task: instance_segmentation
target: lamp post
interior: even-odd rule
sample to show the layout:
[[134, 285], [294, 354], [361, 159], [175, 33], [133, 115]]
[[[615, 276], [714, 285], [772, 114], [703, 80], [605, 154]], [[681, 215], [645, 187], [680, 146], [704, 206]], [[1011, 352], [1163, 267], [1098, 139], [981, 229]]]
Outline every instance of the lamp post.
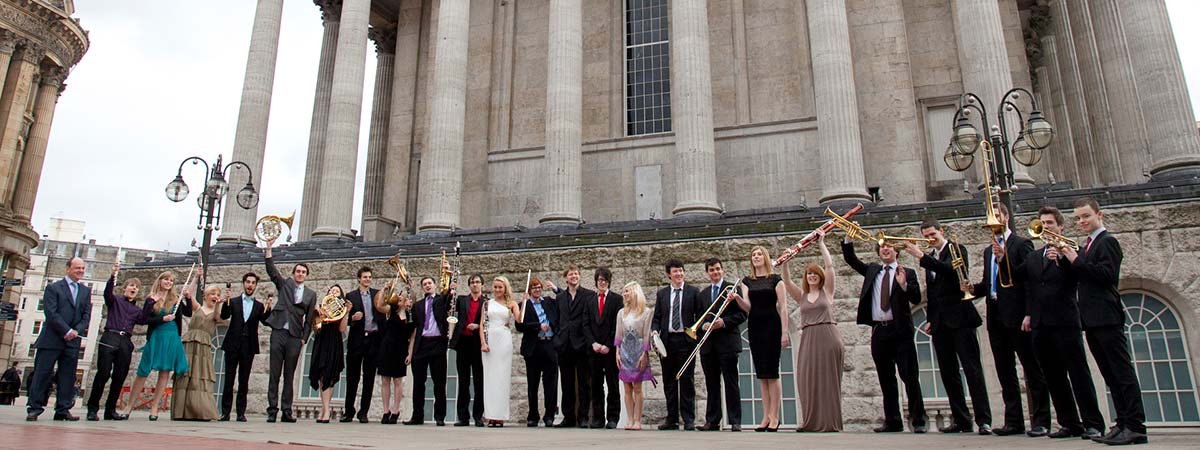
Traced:
[[[1042, 159], [1044, 150], [1050, 143], [1055, 132], [1037, 106], [1036, 99], [1028, 90], [1016, 87], [1005, 93], [997, 109], [998, 115], [997, 125], [991, 125], [986, 137], [994, 150], [992, 157], [984, 159], [988, 173], [996, 186], [985, 186], [985, 189], [997, 189], [1000, 200], [1010, 212], [1008, 227], [1013, 230], [1013, 210], [1011, 194], [1015, 186], [1013, 161], [1026, 166], [1033, 166]], [[976, 112], [985, 128], [991, 123], [986, 108], [980, 98], [975, 93], [966, 93], [960, 97], [953, 121], [953, 133], [943, 159], [948, 168], [960, 172], [967, 170], [974, 162], [974, 155], [983, 137], [972, 123], [970, 116]], [[1016, 113], [1020, 127], [1014, 140], [1010, 142], [1009, 130], [1006, 124], [1006, 113]], [[1023, 95], [1028, 96], [1031, 110], [1026, 118], [1016, 103]]]
[[242, 209], [249, 209], [258, 205], [258, 194], [253, 185], [253, 176], [251, 168], [243, 162], [235, 161], [222, 165], [223, 156], [219, 155], [217, 161], [210, 166], [204, 159], [197, 156], [188, 157], [181, 162], [176, 176], [165, 188], [166, 197], [173, 202], [182, 202], [189, 193], [189, 189], [182, 176], [182, 169], [186, 163], [203, 164], [206, 171], [204, 188], [197, 200], [200, 211], [197, 229], [203, 231], [200, 253], [201, 268], [204, 275], [197, 285], [197, 295], [201, 294], [198, 289], [206, 283], [207, 271], [213, 230], [219, 230], [224, 197], [228, 190], [227, 174], [232, 168], [240, 167], [248, 172], [247, 184], [236, 194], [236, 202]]

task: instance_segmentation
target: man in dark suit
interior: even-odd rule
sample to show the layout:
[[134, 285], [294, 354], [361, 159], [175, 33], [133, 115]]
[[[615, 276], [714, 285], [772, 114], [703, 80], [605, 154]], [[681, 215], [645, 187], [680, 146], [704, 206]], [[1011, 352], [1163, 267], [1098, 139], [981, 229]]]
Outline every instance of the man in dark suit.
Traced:
[[[1022, 326], [1023, 330], [1032, 332], [1033, 347], [1044, 374], [1057, 418], [1061, 428], [1048, 435], [1052, 438], [1084, 437], [1088, 439], [1100, 436], [1104, 421], [1099, 409], [1094, 385], [1084, 352], [1078, 308], [1076, 302], [1076, 283], [1071, 271], [1071, 264], [1054, 245], [1047, 245], [1031, 253], [1021, 266], [1014, 268], [1014, 278], [1017, 283], [1026, 287], [1027, 315]], [[1039, 209], [1039, 217], [1043, 225], [1043, 238], [1050, 233], [1061, 234], [1061, 227], [1065, 219], [1059, 210], [1051, 205]]]
[[[598, 267], [594, 274], [594, 281], [597, 287], [596, 302], [588, 307], [593, 310], [588, 314], [587, 326], [591, 328], [591, 335], [594, 340], [591, 344], [591, 374], [592, 384], [591, 397], [592, 407], [591, 428], [600, 428], [615, 429], [619, 420], [620, 410], [618, 383], [618, 370], [616, 362], [614, 345], [616, 329], [617, 314], [623, 307], [623, 296], [609, 290], [612, 274], [610, 270], [604, 267]], [[605, 385], [608, 391], [605, 397]]]
[[855, 271], [864, 276], [857, 313], [857, 324], [872, 326], [871, 352], [876, 368], [883, 396], [885, 417], [883, 425], [873, 430], [877, 432], [903, 432], [903, 419], [900, 412], [898, 385], [896, 378], [897, 370], [904, 383], [907, 395], [912, 429], [913, 433], [924, 433], [926, 429], [926, 416], [919, 380], [919, 369], [913, 337], [914, 333], [910, 305], [917, 305], [922, 300], [915, 270], [899, 266], [895, 249], [890, 246], [877, 246], [876, 250], [882, 263], [866, 264], [857, 258], [852, 241], [847, 236], [842, 245], [844, 259]]
[[[483, 284], [481, 275], [472, 275], [468, 278], [469, 294], [456, 297], [457, 313], [462, 321], [455, 329], [448, 345], [456, 351], [456, 365], [458, 377], [457, 408], [457, 420], [454, 426], [468, 426], [472, 417], [477, 427], [484, 427], [483, 414], [484, 409], [483, 386], [483, 372], [481, 344], [478, 334], [483, 322], [483, 306], [486, 302], [482, 290]], [[472, 388], [474, 392], [474, 406], [470, 408]]]
[[[370, 267], [364, 266], [357, 271], [358, 288], [346, 294], [346, 299], [351, 303], [350, 318], [347, 337], [345, 406], [340, 422], [350, 422], [356, 417], [362, 423], [369, 423], [369, 413], [377, 368], [375, 362], [386, 317], [374, 308], [374, 299], [379, 290], [371, 287], [373, 275]], [[360, 378], [362, 382], [360, 407], [356, 410], [355, 404]]]
[[1036, 358], [1030, 333], [1020, 329], [1026, 315], [1026, 287], [1014, 283], [1012, 279], [1013, 268], [1019, 267], [1034, 249], [1031, 241], [1012, 232], [1007, 226], [1010, 217], [1006, 205], [998, 204], [996, 215], [1005, 228], [983, 252], [983, 278], [981, 283], [971, 285], [965, 279], [960, 289], [977, 297], [986, 297], [987, 328], [994, 361], [1005, 405], [1005, 425], [992, 431], [997, 435], [1004, 436], [1025, 432], [1021, 393], [1016, 367], [1018, 357], [1023, 368], [1029, 401], [1030, 417], [1030, 429], [1026, 434], [1032, 437], [1049, 435], [1050, 417], [1049, 396], [1039, 362]]
[[587, 428], [590, 424], [588, 417], [590, 410], [590, 360], [587, 348], [596, 340], [591, 334], [593, 329], [587, 324], [592, 311], [591, 305], [597, 300], [597, 293], [579, 285], [581, 276], [579, 267], [571, 263], [563, 273], [567, 287], [558, 291], [556, 301], [559, 314], [560, 327], [553, 336], [562, 380], [562, 405], [563, 421], [554, 426], [559, 428], [574, 427]]
[[651, 326], [652, 334], [660, 336], [668, 353], [662, 360], [662, 374], [667, 406], [667, 416], [664, 423], [659, 426], [659, 430], [678, 430], [681, 416], [685, 430], [694, 430], [695, 407], [694, 364], [690, 364], [678, 380], [675, 376], [683, 366], [684, 362], [694, 349], [697, 342], [685, 334], [685, 329], [693, 325], [703, 311], [699, 298], [698, 288], [685, 284], [685, 272], [682, 262], [673, 258], [666, 262], [665, 269], [670, 281], [669, 286], [658, 290]]
[[410, 349], [406, 361], [412, 367], [413, 411], [410, 419], [401, 423], [408, 425], [424, 425], [425, 385], [428, 378], [432, 375], [434, 396], [434, 416], [437, 426], [444, 426], [446, 413], [446, 385], [448, 344], [447, 331], [448, 303], [454, 296], [455, 285], [451, 284], [449, 293], [437, 294], [435, 281], [430, 277], [425, 277], [420, 281], [424, 297], [413, 305], [411, 317], [414, 326], [409, 342]]
[[250, 272], [242, 276], [243, 294], [236, 298], [230, 299], [228, 306], [222, 309], [220, 318], [229, 322], [221, 347], [224, 354], [225, 374], [221, 401], [222, 405], [221, 421], [228, 421], [234, 405], [234, 380], [238, 382], [236, 409], [238, 422], [246, 422], [247, 395], [249, 390], [249, 380], [255, 356], [260, 353], [258, 329], [260, 325], [264, 325], [273, 305], [265, 305], [254, 297], [257, 287], [258, 277], [256, 273]]
[[703, 431], [720, 431], [722, 415], [721, 396], [722, 379], [724, 383], [724, 400], [725, 408], [729, 413], [728, 422], [733, 432], [741, 431], [741, 407], [740, 389], [738, 381], [738, 358], [743, 346], [739, 328], [746, 319], [745, 313], [737, 304], [729, 304], [718, 318], [716, 313], [723, 305], [712, 305], [719, 298], [723, 304], [729, 297], [721, 297], [721, 293], [732, 285], [723, 279], [724, 274], [721, 261], [715, 258], [711, 258], [705, 261], [705, 270], [710, 282], [709, 286], [699, 289], [699, 302], [703, 312], [712, 307], [712, 314], [706, 315], [703, 328], [707, 333], [711, 328], [711, 334], [701, 349], [700, 358], [705, 379], [707, 398], [705, 422], [699, 429]]
[[[527, 420], [527, 427], [537, 427], [539, 417], [546, 427], [551, 427], [557, 410], [558, 356], [554, 346], [555, 333], [559, 330], [559, 314], [556, 301], [549, 297], [542, 297], [542, 281], [536, 278], [531, 278], [527, 300], [522, 304], [523, 318], [516, 326], [523, 334], [520, 350], [526, 365], [526, 372], [529, 410]], [[540, 381], [544, 386], [544, 411], [542, 415], [538, 415], [538, 386]]]
[[[270, 308], [265, 321], [273, 329], [270, 342], [270, 369], [269, 367], [267, 422], [274, 423], [282, 402], [282, 422], [291, 423], [296, 421], [292, 408], [294, 393], [295, 370], [304, 346], [312, 332], [312, 325], [317, 299], [316, 292], [303, 285], [309, 274], [309, 269], [306, 264], [298, 263], [293, 266], [292, 278], [284, 278], [277, 269], [272, 257], [273, 239], [265, 243], [265, 265], [269, 278], [277, 289], [278, 301]], [[282, 378], [283, 385], [282, 398], [279, 397], [279, 386]]]
[[1106, 230], [1098, 203], [1094, 199], [1082, 198], [1075, 202], [1074, 214], [1078, 227], [1089, 235], [1079, 252], [1065, 247], [1063, 253], [1071, 263], [1071, 271], [1077, 282], [1077, 296], [1083, 327], [1087, 334], [1088, 346], [1112, 395], [1116, 411], [1116, 425], [1096, 441], [1112, 445], [1127, 444], [1139, 444], [1148, 442], [1139, 381], [1131, 361], [1124, 325], [1126, 315], [1118, 290], [1123, 252], [1117, 239]]
[[974, 421], [979, 426], [979, 435], [991, 434], [991, 413], [975, 329], [982, 324], [982, 320], [969, 297], [964, 299], [964, 293], [960, 291], [960, 281], [954, 264], [951, 245], [961, 259], [963, 273], [967, 272], [969, 266], [966, 246], [946, 240], [941, 224], [933, 218], [922, 222], [920, 230], [924, 238], [934, 240], [935, 250], [925, 255], [912, 243], [905, 248], [926, 270], [927, 320], [923, 330], [931, 336], [937, 359], [941, 378], [946, 389], [953, 418], [952, 424], [939, 430], [944, 433], [972, 432], [972, 419], [963, 390], [960, 363], [970, 391], [975, 414]]
[[81, 338], [87, 336], [91, 311], [91, 289], [80, 282], [86, 271], [86, 263], [80, 258], [76, 257], [67, 261], [65, 278], [47, 286], [42, 302], [45, 316], [45, 324], [34, 345], [37, 351], [30, 381], [26, 421], [35, 421], [44, 410], [48, 400], [52, 373], [55, 378], [57, 387], [54, 420], [77, 421], [78, 417], [71, 414], [70, 410], [74, 403], [75, 394], [75, 374], [80, 354]]

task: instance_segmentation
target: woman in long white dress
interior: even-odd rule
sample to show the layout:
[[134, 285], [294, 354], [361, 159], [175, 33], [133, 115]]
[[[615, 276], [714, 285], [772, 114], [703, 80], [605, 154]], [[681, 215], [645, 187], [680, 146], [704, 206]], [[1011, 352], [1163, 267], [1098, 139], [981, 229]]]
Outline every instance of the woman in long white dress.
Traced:
[[518, 306], [512, 294], [511, 284], [507, 278], [501, 276], [493, 279], [493, 298], [486, 302], [484, 333], [480, 333], [483, 369], [484, 373], [484, 418], [489, 427], [501, 427], [509, 418], [509, 409], [513, 351], [512, 334], [510, 329], [519, 313]]

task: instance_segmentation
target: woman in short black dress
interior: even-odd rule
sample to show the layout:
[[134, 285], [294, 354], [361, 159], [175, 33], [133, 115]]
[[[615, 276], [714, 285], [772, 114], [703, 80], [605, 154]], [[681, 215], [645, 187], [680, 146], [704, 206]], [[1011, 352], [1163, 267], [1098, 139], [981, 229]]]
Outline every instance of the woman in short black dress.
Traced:
[[[348, 315], [344, 315], [339, 321], [323, 321], [328, 314], [323, 307], [323, 299], [315, 307], [321, 321], [314, 337], [313, 348], [310, 364], [309, 380], [312, 388], [319, 391], [322, 403], [322, 408], [317, 423], [329, 423], [330, 413], [330, 404], [333, 392], [333, 387], [339, 380], [345, 365], [343, 335], [348, 329]], [[340, 286], [335, 284], [328, 289], [326, 296], [335, 296], [345, 301], [344, 295]]]
[[756, 431], [777, 431], [779, 423], [779, 415], [782, 392], [779, 372], [781, 351], [790, 344], [787, 333], [788, 323], [786, 296], [780, 276], [773, 273], [769, 253], [764, 247], [756, 246], [751, 251], [752, 275], [742, 279], [741, 295], [734, 296], [739, 305], [748, 315], [748, 335], [754, 369], [760, 384], [763, 406], [763, 419]]
[[381, 379], [382, 400], [385, 411], [381, 424], [397, 424], [403, 395], [403, 379], [407, 371], [406, 361], [412, 324], [408, 315], [412, 303], [411, 298], [402, 297], [399, 305], [389, 305], [384, 302], [384, 293], [393, 286], [389, 280], [384, 290], [377, 294], [373, 303], [377, 311], [387, 315], [387, 321], [383, 325], [383, 335], [377, 355], [376, 367]]

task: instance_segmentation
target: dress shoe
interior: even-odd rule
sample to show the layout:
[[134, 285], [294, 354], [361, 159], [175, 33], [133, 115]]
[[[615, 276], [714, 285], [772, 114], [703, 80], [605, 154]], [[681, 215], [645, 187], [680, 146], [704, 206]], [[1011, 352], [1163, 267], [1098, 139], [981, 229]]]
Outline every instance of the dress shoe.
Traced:
[[267, 416], [267, 423], [275, 423], [276, 421], [276, 416], [273, 414], [271, 414]]
[[437, 420], [436, 421], [436, 426], [442, 427], [445, 426], [445, 422], [444, 419], [439, 419]]
[[247, 422], [247, 419], [245, 415], [243, 414], [238, 414], [236, 420], [238, 422]]
[[1043, 437], [1048, 435], [1049, 431], [1046, 427], [1040, 426], [1036, 426], [1027, 431], [1026, 435], [1030, 437]]
[[90, 412], [87, 412], [86, 417], [87, 421], [99, 421], [99, 417], [97, 413], [92, 411], [88, 411]]
[[407, 425], [423, 425], [424, 423], [423, 419], [410, 418], [410, 419], [402, 422], [402, 424]]
[[742, 426], [739, 424], [733, 424], [735, 425], [731, 425], [731, 432], [741, 432], [742, 430]]
[[686, 431], [693, 431], [696, 429], [694, 425], [695, 424], [688, 423], [683, 426], [683, 429]]
[[605, 424], [605, 422], [601, 419], [593, 419], [589, 424], [589, 428], [594, 429], [600, 429], [604, 428]]
[[57, 413], [54, 415], [53, 420], [58, 421], [78, 421], [80, 417], [72, 415], [68, 411], [68, 413], [59, 414]]
[[1122, 428], [1118, 426], [1111, 426], [1101, 437], [1096, 437], [1090, 438], [1094, 441], [1098, 441], [1100, 439], [1110, 439], [1118, 434], [1122, 431]]
[[26, 421], [32, 422], [33, 421], [37, 421], [38, 417], [38, 414], [29, 413], [31, 414], [27, 414]]
[[553, 419], [551, 418], [546, 418], [548, 419], [543, 419], [543, 423], [546, 428], [551, 428], [554, 426], [553, 423]]
[[981, 424], [980, 426], [979, 424], [978, 434], [981, 435], [988, 435], [992, 434], [993, 430], [990, 424]]
[[887, 433], [902, 432], [904, 431], [902, 426], [893, 426], [883, 425], [872, 430], [876, 433]]
[[535, 419], [531, 420], [527, 420], [526, 422], [528, 427], [532, 428], [536, 428], [538, 425], [538, 421]]
[[586, 429], [591, 428], [590, 423], [585, 419], [578, 423], [577, 428], [584, 429]]
[[481, 419], [477, 419], [474, 423], [476, 427], [483, 427], [485, 426], [485, 422]]
[[[342, 414], [340, 419], [351, 418], [352, 418], [356, 415], [357, 411], [355, 408], [351, 407], [346, 409], [345, 409]], [[347, 422], [349, 421], [344, 421]]]
[[294, 423], [297, 421], [296, 419], [291, 412], [286, 411], [282, 414], [281, 421], [281, 422], [288, 423]]
[[1134, 431], [1127, 428], [1125, 428], [1111, 438], [1102, 438], [1094, 440], [1097, 442], [1109, 445], [1119, 445], [1142, 444], [1148, 443], [1148, 438], [1146, 434]]
[[604, 428], [607, 429], [616, 429], [617, 427], [617, 422], [615, 421], [608, 421], [607, 423], [606, 421]]
[[705, 424], [695, 428], [700, 431], [720, 431], [721, 427], [719, 424]]
[[1047, 437], [1054, 439], [1060, 439], [1064, 438], [1077, 437], [1083, 434], [1083, 431], [1077, 430], [1072, 430], [1064, 427], [1060, 428], [1054, 432], [1047, 434]]
[[565, 420], [561, 422], [552, 426], [555, 428], [573, 428], [577, 426], [577, 423], [573, 421], [569, 421]]
[[343, 413], [340, 418], [339, 421], [341, 423], [347, 423], [351, 422], [355, 419], [354, 418], [353, 414], [351, 414]]
[[129, 415], [113, 412], [115, 413], [105, 413], [104, 420], [120, 421], [127, 420]]
[[1101, 432], [1094, 428], [1086, 428], [1080, 437], [1085, 440], [1095, 439], [1102, 436]]
[[915, 434], [922, 434], [926, 433], [927, 429], [927, 427], [924, 423], [920, 425], [913, 425], [912, 428], [912, 432]]
[[470, 426], [470, 422], [466, 420], [459, 420], [455, 422], [454, 422], [453, 426], [457, 427], [461, 427]]
[[947, 427], [939, 428], [939, 432], [947, 434], [956, 433], [969, 433], [973, 430], [971, 426], [965, 426], [961, 424], [954, 424]]
[[219, 421], [223, 422], [227, 422], [230, 421], [230, 415], [227, 413], [220, 416]]
[[370, 422], [369, 417], [369, 416], [366, 411], [362, 411], [357, 414], [357, 418], [359, 422], [365, 424]]
[[1025, 432], [1023, 428], [1017, 428], [1006, 425], [1004, 426], [993, 430], [993, 434], [999, 436], [1006, 436], [1018, 434]]
[[680, 429], [678, 424], [669, 423], [665, 423], [658, 426], [658, 430], [662, 431], [669, 430], [676, 430]]

